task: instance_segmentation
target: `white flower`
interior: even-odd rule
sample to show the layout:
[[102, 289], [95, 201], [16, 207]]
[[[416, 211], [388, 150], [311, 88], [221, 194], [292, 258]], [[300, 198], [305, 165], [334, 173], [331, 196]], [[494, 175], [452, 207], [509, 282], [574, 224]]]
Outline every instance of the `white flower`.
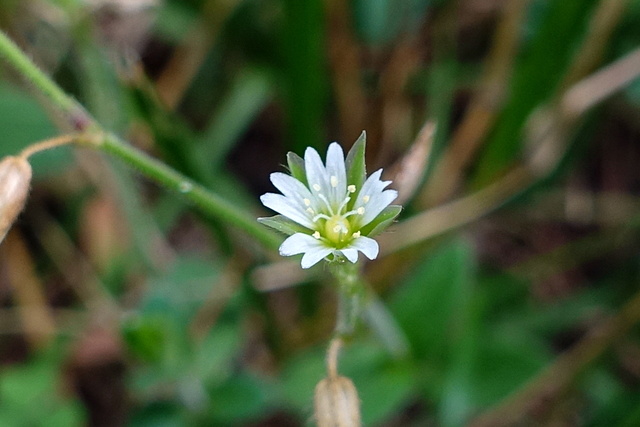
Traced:
[[301, 268], [309, 268], [328, 256], [331, 260], [345, 258], [354, 264], [358, 259], [358, 250], [370, 259], [375, 259], [380, 251], [377, 242], [368, 236], [377, 234], [397, 216], [401, 208], [389, 205], [397, 196], [397, 191], [386, 188], [391, 182], [381, 180], [382, 169], [378, 170], [365, 180], [364, 154], [365, 138], [364, 132], [348, 155], [346, 164], [342, 148], [335, 142], [329, 145], [325, 167], [316, 149], [307, 148], [303, 159], [290, 152], [288, 156], [289, 166], [293, 176], [278, 172], [270, 174], [271, 181], [282, 194], [268, 193], [261, 196], [262, 204], [282, 215], [258, 219], [265, 224], [291, 235], [280, 245], [280, 254], [284, 256], [303, 254]]

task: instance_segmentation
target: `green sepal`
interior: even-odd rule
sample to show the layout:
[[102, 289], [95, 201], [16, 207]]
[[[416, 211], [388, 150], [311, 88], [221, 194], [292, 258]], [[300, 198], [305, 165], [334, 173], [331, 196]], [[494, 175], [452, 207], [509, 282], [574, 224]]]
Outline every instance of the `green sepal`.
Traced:
[[285, 234], [290, 235], [300, 232], [302, 233], [309, 234], [309, 230], [290, 219], [282, 215], [277, 215], [270, 217], [262, 217], [257, 219], [260, 223], [265, 225]]
[[366, 133], [364, 130], [359, 138], [358, 138], [349, 151], [346, 158], [346, 163], [347, 181], [349, 185], [355, 185], [358, 191], [360, 190], [366, 178], [365, 152], [366, 144]]
[[290, 173], [296, 179], [301, 182], [308, 187], [304, 159], [292, 152], [287, 152], [287, 161]]
[[400, 213], [402, 210], [402, 206], [398, 205], [390, 205], [383, 210], [375, 219], [365, 226], [360, 229], [361, 234], [368, 237], [372, 237], [379, 234], [391, 224]]

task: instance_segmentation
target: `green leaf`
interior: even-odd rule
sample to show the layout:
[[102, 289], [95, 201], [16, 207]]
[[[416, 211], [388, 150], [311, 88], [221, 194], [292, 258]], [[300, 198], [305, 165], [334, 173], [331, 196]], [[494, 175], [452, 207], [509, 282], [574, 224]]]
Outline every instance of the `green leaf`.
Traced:
[[366, 146], [366, 133], [364, 130], [356, 141], [348, 153], [346, 158], [347, 180], [349, 184], [355, 185], [357, 189], [361, 188], [366, 178], [365, 152]]
[[301, 157], [296, 154], [292, 152], [287, 152], [287, 161], [290, 172], [292, 176], [307, 186], [308, 186], [306, 175], [305, 165], [304, 161]]
[[259, 222], [276, 230], [285, 234], [290, 235], [297, 233], [298, 232], [307, 233], [310, 231], [293, 221], [281, 215], [276, 215], [271, 217], [264, 217], [258, 218]]
[[396, 205], [390, 205], [383, 210], [374, 220], [362, 228], [361, 231], [362, 235], [372, 237], [379, 234], [387, 228], [395, 219], [399, 215], [402, 210], [402, 206]]

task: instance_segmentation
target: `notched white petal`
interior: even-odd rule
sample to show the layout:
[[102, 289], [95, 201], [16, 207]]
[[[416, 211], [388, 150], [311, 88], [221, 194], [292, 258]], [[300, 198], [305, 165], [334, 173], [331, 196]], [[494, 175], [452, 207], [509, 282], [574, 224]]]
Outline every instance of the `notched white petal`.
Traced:
[[296, 179], [286, 174], [279, 172], [275, 172], [270, 175], [270, 179], [274, 186], [284, 195], [289, 198], [296, 200], [300, 200], [311, 197], [310, 191], [306, 187], [306, 186]]
[[327, 153], [326, 166], [327, 175], [331, 177], [335, 177], [335, 182], [338, 184], [331, 187], [339, 187], [339, 197], [344, 198], [344, 194], [347, 186], [346, 169], [343, 149], [338, 143], [334, 142], [329, 145]]
[[267, 193], [259, 197], [264, 206], [273, 210], [287, 217], [305, 227], [312, 229], [314, 225], [309, 216], [305, 211], [293, 205], [291, 201], [282, 195], [273, 193]]
[[296, 233], [287, 238], [281, 245], [279, 249], [280, 256], [290, 256], [299, 254], [322, 247], [322, 243], [310, 236], [302, 233]]
[[397, 198], [398, 194], [396, 190], [386, 190], [376, 196], [371, 198], [370, 202], [368, 203], [364, 214], [361, 220], [361, 226], [367, 225], [372, 221], [388, 206]]
[[353, 241], [350, 246], [351, 248], [355, 248], [364, 254], [368, 259], [372, 260], [378, 257], [379, 250], [379, 246], [377, 242], [373, 239], [363, 236], [361, 236]]
[[357, 249], [353, 248], [343, 248], [342, 250], [341, 248], [341, 253], [352, 263], [356, 263], [358, 259], [358, 253]]
[[333, 252], [332, 248], [328, 248], [323, 246], [322, 247], [318, 247], [310, 250], [305, 253], [301, 261], [301, 266], [304, 270], [311, 267], [320, 261]]
[[315, 149], [308, 147], [305, 152], [304, 161], [305, 159], [305, 167], [307, 175], [307, 180], [310, 187], [316, 192], [320, 192], [328, 194], [330, 187], [326, 170], [318, 153]]

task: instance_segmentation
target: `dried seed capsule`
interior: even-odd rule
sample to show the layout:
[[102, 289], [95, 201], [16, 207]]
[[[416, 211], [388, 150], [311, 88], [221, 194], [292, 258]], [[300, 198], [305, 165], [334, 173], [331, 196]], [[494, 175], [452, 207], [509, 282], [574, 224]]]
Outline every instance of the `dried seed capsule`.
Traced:
[[24, 158], [10, 156], [0, 160], [0, 242], [3, 240], [7, 232], [23, 208], [25, 204], [29, 189], [32, 175], [32, 170], [30, 165]]
[[315, 406], [315, 416], [318, 427], [361, 427], [359, 401], [356, 388], [351, 380], [345, 377], [340, 376], [324, 378], [317, 385], [315, 389], [314, 408]]

